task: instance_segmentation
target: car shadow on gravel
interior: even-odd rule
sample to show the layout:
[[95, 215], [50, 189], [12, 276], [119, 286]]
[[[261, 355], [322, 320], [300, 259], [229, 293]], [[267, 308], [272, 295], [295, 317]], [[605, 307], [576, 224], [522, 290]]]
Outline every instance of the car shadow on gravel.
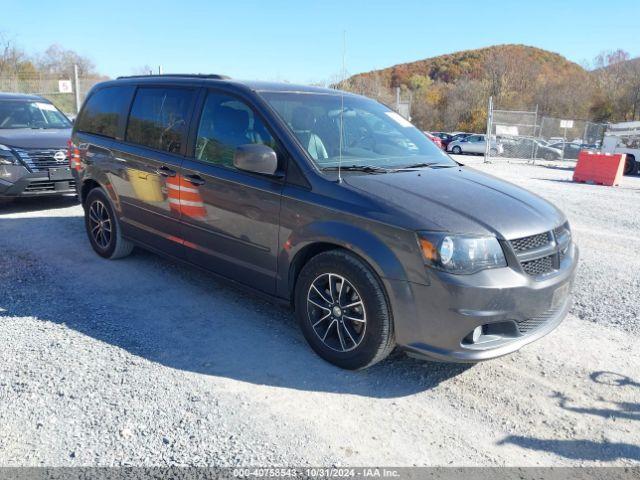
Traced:
[[[5, 249], [0, 255], [2, 264], [9, 260], [9, 266], [0, 277], [0, 306], [6, 310], [1, 316], [32, 317], [65, 325], [83, 334], [125, 350], [131, 354], [171, 368], [212, 376], [225, 377], [249, 383], [302, 390], [352, 394], [380, 398], [401, 397], [428, 390], [468, 370], [471, 366], [420, 361], [395, 352], [389, 359], [360, 372], [345, 371], [324, 362], [308, 346], [290, 310], [197, 269], [179, 264], [139, 249], [126, 259], [111, 262], [100, 258], [90, 249], [82, 227], [82, 216], [0, 219], [4, 228], [16, 237], [32, 235], [29, 250], [19, 250], [19, 243], [14, 243], [15, 251]], [[19, 289], [10, 288], [18, 283]]]
[[7, 199], [0, 199], [0, 215], [7, 214], [20, 213], [70, 207], [79, 204], [76, 195], [67, 195], [59, 197], [39, 197]]

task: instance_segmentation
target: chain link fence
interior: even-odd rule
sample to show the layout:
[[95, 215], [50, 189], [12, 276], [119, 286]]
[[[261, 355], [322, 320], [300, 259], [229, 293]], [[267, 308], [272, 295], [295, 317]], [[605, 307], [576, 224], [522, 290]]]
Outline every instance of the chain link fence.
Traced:
[[[74, 116], [89, 90], [97, 83], [106, 79], [103, 77], [80, 77], [76, 80], [73, 75], [33, 75], [35, 76], [7, 77], [0, 77], [0, 92], [33, 94], [41, 96], [49, 100], [62, 111], [69, 116]], [[76, 99], [76, 92], [78, 92], [78, 96]]]
[[551, 160], [576, 160], [581, 149], [599, 149], [606, 129], [605, 124], [582, 120], [557, 118], [539, 115], [536, 110], [529, 111], [492, 110], [488, 116], [487, 132], [491, 135], [492, 141], [490, 150], [492, 158], [534, 162], [538, 159]]

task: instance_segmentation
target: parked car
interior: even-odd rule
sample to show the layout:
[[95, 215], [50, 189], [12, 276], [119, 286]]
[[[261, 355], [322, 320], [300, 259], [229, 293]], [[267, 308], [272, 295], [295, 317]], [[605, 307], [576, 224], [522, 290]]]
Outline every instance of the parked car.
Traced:
[[445, 132], [429, 132], [433, 135], [439, 138], [440, 138], [443, 147], [446, 151], [448, 145], [452, 140], [453, 136], [452, 135]]
[[554, 148], [560, 151], [562, 158], [567, 159], [577, 159], [580, 151], [584, 149], [589, 149], [581, 144], [565, 142], [556, 142], [548, 146]]
[[[487, 141], [486, 140], [486, 135], [476, 134], [450, 142], [447, 148], [447, 150], [454, 154], [485, 154]], [[500, 156], [503, 152], [503, 148], [501, 143], [494, 139], [491, 139], [489, 152], [491, 156]]]
[[543, 144], [540, 140], [523, 137], [514, 137], [512, 138], [503, 140], [504, 152], [504, 157], [515, 158], [520, 158], [529, 159], [534, 158], [550, 160], [558, 160], [562, 158], [562, 150]]
[[457, 133], [452, 133], [450, 138], [449, 143], [463, 139], [472, 135], [474, 134], [470, 133], [459, 132]]
[[0, 197], [7, 198], [75, 193], [75, 185], [69, 167], [67, 156], [67, 144], [71, 131], [71, 122], [49, 101], [39, 96], [8, 93], [0, 93]]
[[220, 76], [171, 76], [127, 77], [99, 84], [91, 90], [74, 125], [71, 144], [71, 161], [91, 246], [99, 256], [112, 259], [126, 256], [137, 245], [209, 270], [233, 282], [291, 304], [306, 340], [322, 358], [344, 368], [359, 370], [385, 358], [395, 346], [419, 357], [471, 363], [508, 354], [552, 331], [567, 313], [578, 257], [566, 216], [547, 201], [525, 190], [455, 162], [401, 116], [374, 100], [345, 92], [287, 84], [236, 81]]
[[428, 132], [424, 132], [427, 137], [439, 148], [444, 149], [442, 141], [439, 137], [432, 134]]

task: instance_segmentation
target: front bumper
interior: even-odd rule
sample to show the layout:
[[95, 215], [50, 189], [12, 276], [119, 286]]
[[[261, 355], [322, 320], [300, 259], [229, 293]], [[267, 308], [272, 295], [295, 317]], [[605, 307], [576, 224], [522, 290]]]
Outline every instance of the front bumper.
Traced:
[[[75, 182], [70, 172], [67, 176], [64, 172], [60, 175], [50, 177], [49, 172], [28, 172], [24, 167], [16, 167], [0, 166], [3, 170], [0, 174], [0, 197], [29, 197], [59, 195], [75, 193]], [[8, 171], [10, 167], [13, 171]]]
[[[411, 355], [429, 359], [453, 362], [477, 362], [509, 354], [547, 334], [559, 325], [571, 307], [571, 289], [577, 266], [580, 251], [574, 243], [556, 272], [542, 279], [536, 279], [510, 268], [487, 270], [471, 275], [453, 275], [432, 271], [430, 285], [384, 279], [392, 306], [397, 344]], [[478, 327], [482, 327], [482, 334], [473, 342], [472, 333]]]

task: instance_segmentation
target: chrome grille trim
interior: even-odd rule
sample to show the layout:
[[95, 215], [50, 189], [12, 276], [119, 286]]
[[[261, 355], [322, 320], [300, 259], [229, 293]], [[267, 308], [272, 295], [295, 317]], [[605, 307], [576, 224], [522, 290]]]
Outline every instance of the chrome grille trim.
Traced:
[[[42, 149], [32, 149], [16, 148], [15, 151], [22, 162], [33, 172], [46, 171], [52, 168], [58, 168], [68, 166], [68, 153], [66, 148]], [[64, 152], [65, 156], [64, 161], [57, 161], [53, 156], [60, 151]]]

